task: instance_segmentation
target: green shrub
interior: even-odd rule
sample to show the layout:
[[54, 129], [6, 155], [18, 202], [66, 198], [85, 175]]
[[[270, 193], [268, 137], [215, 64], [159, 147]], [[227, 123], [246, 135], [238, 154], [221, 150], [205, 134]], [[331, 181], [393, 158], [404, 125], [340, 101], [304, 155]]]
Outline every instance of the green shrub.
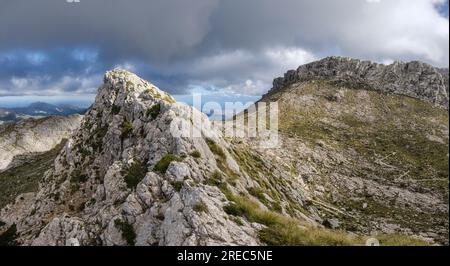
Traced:
[[179, 192], [181, 189], [184, 183], [185, 182], [179, 181], [173, 181], [175, 182], [171, 182], [171, 184], [176, 191]]
[[119, 113], [121, 109], [121, 107], [116, 105], [113, 105], [112, 108], [112, 113], [115, 115]]
[[241, 207], [236, 204], [232, 203], [228, 204], [229, 205], [224, 206], [224, 209], [225, 213], [226, 213], [233, 216], [244, 216], [245, 212]]
[[191, 156], [195, 158], [200, 158], [201, 157], [201, 153], [197, 150], [195, 150], [189, 154], [191, 155]]
[[84, 174], [83, 175], [79, 169], [76, 169], [72, 171], [71, 175], [70, 182], [75, 183], [83, 183], [87, 181], [88, 177]]
[[126, 221], [123, 221], [119, 219], [116, 219], [114, 222], [116, 228], [120, 230], [122, 234], [122, 236], [126, 241], [129, 246], [135, 246], [136, 234], [132, 225]]
[[255, 197], [260, 201], [267, 206], [268, 204], [267, 198], [265, 197], [264, 192], [261, 188], [253, 187], [252, 187], [248, 189], [249, 194]]
[[182, 159], [175, 155], [171, 154], [167, 154], [157, 162], [157, 163], [154, 167], [154, 171], [164, 174], [167, 170], [169, 166], [172, 161], [178, 161], [178, 162], [182, 161]]
[[108, 129], [108, 127], [104, 126], [96, 129], [93, 135], [91, 146], [93, 149], [93, 150], [98, 152], [102, 150], [103, 143], [103, 139], [107, 133]]
[[122, 124], [121, 137], [124, 138], [128, 137], [130, 133], [131, 133], [133, 128], [132, 127], [131, 121], [130, 123], [129, 121], [125, 119]]
[[222, 174], [218, 171], [217, 170], [213, 172], [210, 178], [206, 180], [206, 184], [212, 186], [219, 186], [223, 183], [223, 179]]
[[101, 139], [103, 139], [105, 136], [108, 130], [108, 127], [106, 126], [102, 126], [104, 127], [100, 127], [96, 129], [94, 133], [94, 137]]
[[156, 104], [152, 106], [148, 109], [147, 108], [146, 115], [147, 117], [151, 117], [152, 121], [153, 120], [160, 114], [161, 108], [160, 104]]
[[198, 213], [199, 213], [206, 212], [204, 213], [208, 212], [208, 210], [207, 205], [203, 202], [202, 201], [193, 206], [193, 210]]
[[15, 224], [14, 224], [8, 228], [5, 232], [0, 235], [0, 246], [16, 246], [17, 244], [16, 240], [15, 240], [17, 237], [17, 229]]
[[243, 226], [244, 224], [242, 220], [238, 217], [232, 216], [234, 217], [229, 218], [236, 223], [238, 225]]
[[147, 170], [147, 168], [139, 161], [135, 161], [127, 168], [126, 173], [124, 177], [124, 180], [127, 185], [127, 187], [131, 189], [135, 189], [138, 183], [145, 177]]
[[128, 91], [129, 90], [134, 86], [133, 82], [129, 81], [127, 81], [126, 84], [126, 90]]
[[225, 158], [225, 154], [223, 150], [214, 140], [207, 138], [206, 137], [206, 142], [208, 146], [211, 151], [212, 152], [222, 158]]
[[276, 201], [278, 202], [272, 202], [271, 204], [272, 210], [273, 210], [279, 213], [282, 213], [283, 209], [280, 203], [281, 202]]

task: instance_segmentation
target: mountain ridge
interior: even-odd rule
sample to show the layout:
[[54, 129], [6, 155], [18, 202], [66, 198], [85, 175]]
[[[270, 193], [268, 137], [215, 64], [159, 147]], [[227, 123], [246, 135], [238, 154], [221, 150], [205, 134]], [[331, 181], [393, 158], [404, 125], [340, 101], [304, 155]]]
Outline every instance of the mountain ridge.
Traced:
[[448, 68], [437, 68], [425, 63], [418, 61], [413, 61], [406, 63], [397, 61], [389, 65], [380, 64], [369, 61], [354, 59], [346, 57], [340, 57], [332, 56], [300, 66], [295, 70], [290, 70], [285, 73], [283, 77], [275, 78], [273, 82], [273, 86], [266, 95], [268, 95], [282, 88], [298, 82], [302, 82], [316, 79], [334, 81], [339, 83], [354, 86], [413, 97], [433, 103], [436, 106], [442, 107], [448, 110], [449, 80], [449, 72]]

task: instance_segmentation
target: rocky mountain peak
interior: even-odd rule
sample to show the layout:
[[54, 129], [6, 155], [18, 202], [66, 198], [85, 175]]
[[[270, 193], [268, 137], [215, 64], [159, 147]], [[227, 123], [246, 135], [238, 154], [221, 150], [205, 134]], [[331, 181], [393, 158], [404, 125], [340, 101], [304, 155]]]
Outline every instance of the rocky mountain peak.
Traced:
[[[224, 211], [227, 199], [217, 186], [207, 185], [207, 181], [213, 175], [219, 176], [223, 170], [239, 173], [239, 168], [226, 149], [226, 143], [212, 127], [207, 117], [191, 107], [178, 103], [169, 95], [150, 83], [125, 70], [115, 69], [105, 74], [104, 83], [99, 89], [95, 102], [82, 120], [80, 128], [68, 141], [55, 161], [53, 169], [48, 171], [42, 181], [38, 192], [24, 195], [1, 211], [0, 220], [9, 225], [14, 225], [17, 231], [17, 242], [26, 245], [163, 245], [258, 244], [256, 232], [250, 222], [239, 225], [232, 221]], [[186, 137], [178, 132], [187, 130], [186, 124], [200, 132], [199, 137]], [[199, 120], [190, 119], [195, 112]]]
[[106, 72], [104, 79], [104, 88], [109, 89], [113, 89], [118, 92], [125, 93], [132, 93], [136, 94], [145, 93], [150, 96], [156, 99], [162, 99], [171, 103], [175, 102], [173, 97], [167, 93], [161, 90], [149, 82], [126, 70], [117, 68], [110, 71]]
[[406, 62], [395, 62], [389, 65], [380, 64], [372, 62], [344, 57], [338, 57], [334, 56], [300, 66], [297, 70], [290, 70], [285, 73], [283, 77], [276, 78], [273, 82], [273, 87], [269, 92], [269, 94], [296, 83], [314, 80], [326, 80], [349, 86], [375, 90], [402, 95], [413, 97], [433, 103], [434, 105], [448, 109], [449, 95], [448, 69], [440, 69], [419, 61]]

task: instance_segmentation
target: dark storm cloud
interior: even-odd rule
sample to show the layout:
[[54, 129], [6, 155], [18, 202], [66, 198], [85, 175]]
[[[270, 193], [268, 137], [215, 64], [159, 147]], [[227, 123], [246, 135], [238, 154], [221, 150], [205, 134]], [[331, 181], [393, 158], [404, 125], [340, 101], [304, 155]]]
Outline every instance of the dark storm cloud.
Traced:
[[124, 56], [140, 56], [144, 55], [150, 58], [166, 59], [177, 54], [183, 54], [203, 40], [208, 28], [208, 14], [214, 6], [215, 1], [205, 0], [175, 0], [156, 1], [136, 0], [131, 1], [119, 0], [83, 0], [79, 3], [67, 3], [63, 0], [45, 0], [35, 1], [21, 0], [7, 1], [3, 0], [0, 15], [2, 22], [0, 26], [0, 47], [11, 46], [24, 46], [42, 49], [47, 48], [49, 44], [72, 45], [82, 45], [89, 43], [99, 46], [106, 55], [119, 57]]
[[158, 1], [138, 0], [82, 0], [78, 3], [68, 3], [64, 0], [0, 0], [0, 95], [15, 94], [52, 94], [70, 91], [81, 93], [95, 92], [95, 88], [101, 81], [102, 72], [116, 66], [127, 68], [151, 80], [157, 85], [173, 93], [182, 93], [188, 89], [200, 86], [212, 90], [259, 94], [269, 89], [271, 80], [288, 69], [323, 56], [336, 54], [363, 58], [383, 62], [418, 59], [440, 66], [448, 66], [448, 18], [441, 15], [438, 10], [445, 6], [445, 1], [437, 0], [345, 0], [341, 1], [327, 0], [317, 1], [301, 0], [162, 0]]

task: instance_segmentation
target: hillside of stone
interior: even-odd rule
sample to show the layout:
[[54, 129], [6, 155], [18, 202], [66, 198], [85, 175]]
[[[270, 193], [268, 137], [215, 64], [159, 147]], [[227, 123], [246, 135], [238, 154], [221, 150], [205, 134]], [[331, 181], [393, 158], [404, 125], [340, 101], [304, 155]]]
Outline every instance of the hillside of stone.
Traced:
[[73, 115], [69, 116], [54, 116], [37, 119], [27, 119], [14, 124], [0, 125], [0, 170], [7, 168], [10, 163], [12, 162], [14, 157], [20, 155], [28, 153], [45, 152], [50, 150], [60, 143], [63, 138], [68, 138], [74, 130], [78, 128], [82, 119], [82, 115]]

